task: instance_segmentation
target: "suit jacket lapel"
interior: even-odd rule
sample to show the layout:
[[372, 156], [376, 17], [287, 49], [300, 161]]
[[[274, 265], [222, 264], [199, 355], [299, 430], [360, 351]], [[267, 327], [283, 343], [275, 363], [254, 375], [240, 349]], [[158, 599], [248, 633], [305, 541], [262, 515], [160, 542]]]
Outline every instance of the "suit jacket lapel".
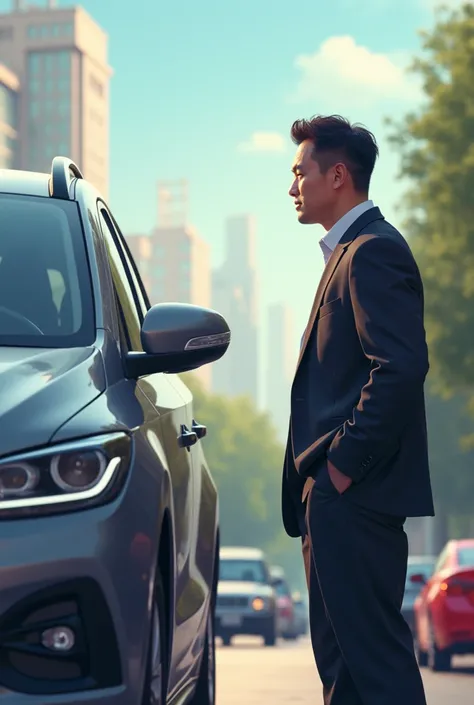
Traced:
[[321, 303], [328, 285], [342, 257], [350, 243], [367, 225], [376, 220], [383, 219], [381, 212], [377, 207], [373, 207], [364, 213], [351, 225], [343, 236], [333, 252], [325, 268], [317, 289], [307, 326], [302, 341], [296, 371], [297, 371], [304, 355]]
[[325, 268], [316, 292], [308, 322], [302, 341], [297, 367], [298, 369], [304, 354], [318, 312], [326, 289], [335, 270], [341, 258], [345, 251], [345, 246], [338, 244], [332, 254]]

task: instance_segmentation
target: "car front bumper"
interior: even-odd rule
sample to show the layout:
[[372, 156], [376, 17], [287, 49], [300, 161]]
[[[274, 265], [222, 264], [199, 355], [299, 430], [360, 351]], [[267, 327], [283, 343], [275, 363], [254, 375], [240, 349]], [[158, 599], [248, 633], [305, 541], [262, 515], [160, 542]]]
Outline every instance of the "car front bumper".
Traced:
[[240, 613], [234, 612], [230, 613], [220, 612], [216, 612], [216, 624], [215, 628], [216, 636], [222, 637], [225, 636], [246, 635], [253, 636], [265, 636], [275, 632], [276, 620], [275, 614], [267, 611], [260, 613]]
[[[149, 599], [157, 550], [156, 513], [144, 511], [136, 496], [136, 481], [130, 478], [119, 499], [108, 505], [54, 516], [0, 521], [1, 548], [0, 555], [0, 705], [129, 705], [140, 702], [145, 670], [149, 627]], [[59, 625], [69, 626], [75, 635], [76, 644], [69, 654], [52, 652], [41, 645], [43, 630]]]

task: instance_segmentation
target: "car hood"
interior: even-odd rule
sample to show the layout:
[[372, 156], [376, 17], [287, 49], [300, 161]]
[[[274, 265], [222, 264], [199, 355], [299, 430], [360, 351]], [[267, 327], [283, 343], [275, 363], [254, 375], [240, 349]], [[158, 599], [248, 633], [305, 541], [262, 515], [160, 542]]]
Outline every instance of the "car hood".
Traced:
[[271, 596], [273, 592], [272, 588], [268, 585], [260, 583], [237, 581], [223, 581], [218, 583], [218, 595], [250, 595]]
[[105, 390], [105, 375], [101, 352], [95, 347], [64, 349], [49, 349], [10, 347], [0, 347], [0, 456], [6, 455], [45, 445], [62, 425]]

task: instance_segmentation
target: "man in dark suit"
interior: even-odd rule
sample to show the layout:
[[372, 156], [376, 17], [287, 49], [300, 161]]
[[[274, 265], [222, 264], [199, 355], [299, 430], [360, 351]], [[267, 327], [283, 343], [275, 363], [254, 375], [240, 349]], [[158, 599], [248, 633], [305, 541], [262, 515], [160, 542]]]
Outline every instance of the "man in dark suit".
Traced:
[[301, 224], [321, 224], [327, 232], [320, 242], [325, 264], [303, 338], [291, 393], [291, 421], [283, 475], [282, 507], [285, 529], [290, 536], [302, 538], [310, 601], [311, 638], [316, 662], [323, 684], [325, 705], [426, 705], [426, 701], [409, 628], [400, 614], [406, 577], [408, 549], [404, 526], [407, 516], [434, 515], [429, 473], [423, 384], [429, 368], [423, 320], [423, 286], [418, 267], [405, 240], [368, 199], [369, 182], [379, 152], [374, 136], [363, 127], [352, 125], [338, 115], [296, 121], [291, 128], [292, 139], [298, 146], [293, 167], [294, 179], [290, 192]]

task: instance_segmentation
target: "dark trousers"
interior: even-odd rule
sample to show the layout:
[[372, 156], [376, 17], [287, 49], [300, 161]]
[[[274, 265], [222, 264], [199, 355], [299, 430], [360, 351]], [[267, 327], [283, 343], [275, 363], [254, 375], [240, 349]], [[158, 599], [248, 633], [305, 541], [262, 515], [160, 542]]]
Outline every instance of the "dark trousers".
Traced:
[[403, 518], [392, 517], [359, 507], [350, 501], [350, 493], [339, 495], [333, 486], [325, 468], [325, 476], [313, 483], [306, 500], [306, 534], [303, 538], [303, 553], [309, 593], [311, 638], [316, 663], [323, 685], [325, 705], [426, 705], [424, 690], [414, 651], [411, 632], [400, 612], [405, 588], [408, 548]]

